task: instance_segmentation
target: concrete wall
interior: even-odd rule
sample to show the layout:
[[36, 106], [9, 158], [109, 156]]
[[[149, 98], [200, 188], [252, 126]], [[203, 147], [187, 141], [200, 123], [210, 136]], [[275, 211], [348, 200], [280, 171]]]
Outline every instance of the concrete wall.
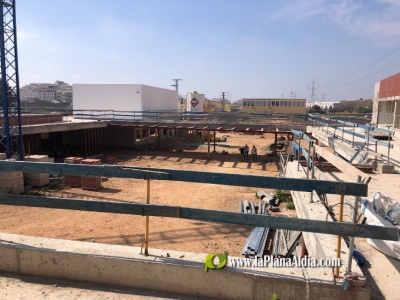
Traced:
[[[323, 278], [316, 278], [312, 268], [307, 272], [299, 268], [277, 268], [276, 273], [271, 270], [227, 268], [204, 271], [204, 262], [205, 254], [149, 249], [150, 256], [139, 255], [140, 247], [134, 247], [40, 238], [0, 233], [0, 270], [22, 274], [37, 276], [65, 279], [146, 290], [165, 292], [216, 299], [239, 299], [243, 300], [272, 299], [272, 295], [276, 294], [278, 299], [324, 299], [328, 300], [339, 299], [340, 293], [340, 283], [336, 284]], [[361, 288], [355, 291], [350, 287], [349, 292], [353, 300], [369, 299], [369, 290]], [[170, 257], [165, 257], [168, 251]]]
[[400, 128], [400, 116], [398, 108], [400, 101], [400, 73], [394, 75], [384, 79], [379, 82], [375, 84], [373, 105], [372, 122], [376, 125], [390, 125], [396, 128]]

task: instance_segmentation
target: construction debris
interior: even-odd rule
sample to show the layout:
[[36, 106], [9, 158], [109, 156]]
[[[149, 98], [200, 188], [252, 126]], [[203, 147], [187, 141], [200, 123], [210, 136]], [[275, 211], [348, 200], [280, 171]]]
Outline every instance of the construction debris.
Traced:
[[273, 246], [272, 253], [274, 257], [284, 257], [286, 258], [291, 257], [294, 251], [300, 240], [301, 236], [301, 232], [299, 231], [284, 230], [278, 229], [275, 234], [275, 236]]

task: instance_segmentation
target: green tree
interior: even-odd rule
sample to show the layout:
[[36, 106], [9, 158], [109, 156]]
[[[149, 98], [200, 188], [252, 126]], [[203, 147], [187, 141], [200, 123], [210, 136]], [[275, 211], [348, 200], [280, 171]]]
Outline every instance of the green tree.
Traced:
[[318, 105], [313, 105], [312, 107], [308, 109], [308, 113], [316, 113], [325, 114], [325, 111]]

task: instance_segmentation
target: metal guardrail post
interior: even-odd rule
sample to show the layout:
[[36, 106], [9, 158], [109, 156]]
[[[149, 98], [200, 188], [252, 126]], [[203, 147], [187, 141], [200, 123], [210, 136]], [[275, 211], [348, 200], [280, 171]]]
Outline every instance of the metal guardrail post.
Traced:
[[[391, 164], [390, 163], [390, 146], [391, 136], [389, 131], [388, 133], [388, 152], [387, 165]], [[389, 125], [386, 127], [388, 127], [388, 131], [390, 127], [393, 127]]]
[[308, 151], [307, 166], [307, 171], [306, 175], [308, 180], [309, 179], [309, 175], [310, 159], [311, 158], [310, 155], [311, 144], [313, 143], [309, 142], [308, 145]]
[[299, 135], [298, 143], [299, 147], [297, 151], [297, 157], [298, 163], [297, 167], [298, 166], [297, 170], [299, 171], [300, 161], [300, 151], [301, 147], [300, 142], [301, 139]]
[[[315, 149], [314, 143], [309, 151], [313, 150], [312, 151], [312, 156], [310, 151], [309, 153], [310, 158], [311, 156], [311, 179], [314, 179], [314, 171], [315, 173], [314, 166]], [[310, 203], [313, 203], [313, 191], [311, 191], [310, 198]]]
[[[350, 237], [349, 250], [348, 257], [348, 261], [347, 272], [351, 272], [352, 260], [353, 256], [354, 242], [354, 237]], [[356, 196], [355, 199], [353, 214], [353, 223], [355, 224], [357, 223], [358, 209], [360, 198], [359, 196]], [[357, 182], [360, 183], [361, 183], [361, 176], [358, 176]]]
[[342, 128], [342, 134], [341, 139], [343, 144], [344, 138], [344, 125]]
[[[338, 222], [342, 222], [343, 220], [343, 213], [344, 197], [344, 193], [342, 192], [340, 196], [339, 216]], [[336, 258], [340, 259], [341, 253], [341, 240], [342, 236], [338, 235], [337, 238], [336, 257]], [[334, 276], [337, 277], [339, 276], [340, 267], [338, 265], [336, 268], [335, 266]]]
[[[147, 215], [144, 217], [146, 218], [145, 221], [146, 225], [145, 223], [145, 246], [144, 255], [147, 256], [149, 255], [148, 251], [149, 235], [149, 216]], [[147, 199], [146, 203], [149, 204], [150, 204], [150, 181], [151, 180], [147, 179]]]

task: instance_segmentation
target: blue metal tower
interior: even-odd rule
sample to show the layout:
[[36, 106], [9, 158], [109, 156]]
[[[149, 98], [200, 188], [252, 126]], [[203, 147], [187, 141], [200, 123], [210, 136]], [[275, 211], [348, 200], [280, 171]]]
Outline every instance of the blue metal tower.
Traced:
[[20, 106], [19, 83], [17, 48], [16, 19], [15, 16], [15, 0], [2, 0], [2, 19], [0, 22], [0, 98], [2, 105], [0, 123], [0, 152], [5, 152], [7, 157], [23, 160], [23, 150]]

